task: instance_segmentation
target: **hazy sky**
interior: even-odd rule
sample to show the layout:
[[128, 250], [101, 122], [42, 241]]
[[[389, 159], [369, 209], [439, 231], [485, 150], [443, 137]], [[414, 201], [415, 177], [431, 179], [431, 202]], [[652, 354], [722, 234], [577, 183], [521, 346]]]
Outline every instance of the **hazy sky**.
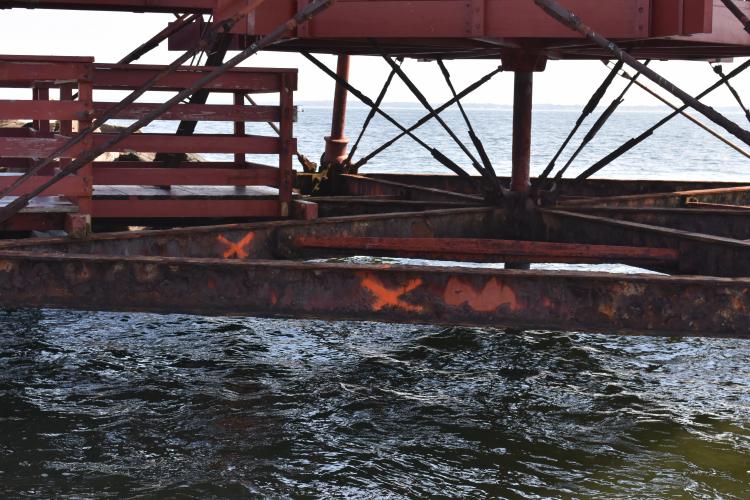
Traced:
[[[157, 14], [108, 13], [12, 9], [0, 11], [0, 54], [77, 55], [94, 56], [98, 62], [115, 62], [164, 27], [173, 16]], [[535, 102], [541, 104], [577, 104], [585, 102], [607, 72], [601, 62], [551, 62], [544, 73], [537, 74], [535, 82]], [[244, 65], [298, 67], [300, 71], [300, 89], [296, 96], [296, 101], [329, 100], [332, 95], [332, 80], [299, 56], [293, 54], [263, 53], [250, 58]], [[652, 67], [691, 94], [696, 94], [715, 81], [716, 77], [705, 62], [654, 62]], [[375, 57], [358, 57], [353, 60], [351, 80], [353, 84], [374, 98], [379, 91], [388, 72], [387, 64]], [[407, 61], [404, 68], [432, 102], [441, 102], [451, 97], [434, 63]], [[477, 103], [510, 104], [512, 100], [512, 74], [502, 74], [466, 100]], [[463, 88], [498, 65], [498, 61], [447, 62], [458, 88]], [[177, 57], [177, 53], [169, 52], [162, 46], [138, 62], [167, 63]], [[657, 100], [642, 91], [633, 89], [626, 100], [626, 105], [657, 105]], [[714, 106], [734, 106], [735, 102], [727, 90], [722, 89], [703, 101]], [[387, 101], [414, 101], [406, 86], [395, 82], [388, 95]], [[750, 100], [750, 73], [735, 79], [734, 84]], [[329, 57], [324, 59], [332, 65], [335, 59]], [[727, 71], [735, 64], [724, 64]], [[625, 85], [621, 78], [618, 85]]]

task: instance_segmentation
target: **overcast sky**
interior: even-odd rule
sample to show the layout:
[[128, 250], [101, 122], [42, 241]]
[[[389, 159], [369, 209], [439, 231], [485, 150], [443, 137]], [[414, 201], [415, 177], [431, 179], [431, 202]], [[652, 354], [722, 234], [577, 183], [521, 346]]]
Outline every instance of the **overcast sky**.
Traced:
[[[164, 27], [175, 16], [158, 14], [109, 13], [13, 9], [0, 11], [0, 53], [12, 54], [63, 55], [95, 56], [98, 62], [115, 62]], [[535, 104], [583, 104], [607, 73], [601, 62], [552, 62], [544, 73], [537, 74], [535, 82]], [[250, 58], [242, 65], [298, 67], [300, 71], [300, 89], [296, 96], [296, 101], [331, 100], [333, 81], [299, 56], [293, 54], [263, 53]], [[706, 62], [672, 62], [652, 62], [653, 68], [691, 94], [696, 94], [715, 81], [715, 76]], [[375, 57], [356, 57], [353, 61], [351, 82], [373, 98], [377, 95], [388, 73], [387, 64]], [[434, 63], [408, 61], [404, 68], [432, 102], [441, 102], [450, 98], [449, 92]], [[504, 73], [468, 98], [466, 102], [501, 104], [510, 104], [512, 100], [512, 76]], [[459, 61], [447, 63], [458, 88], [463, 88], [498, 65], [498, 61]], [[168, 63], [178, 55], [161, 47], [139, 61], [145, 63]], [[713, 106], [736, 106], [729, 92], [723, 88], [703, 101]], [[657, 105], [657, 100], [642, 91], [634, 89], [627, 98], [625, 105]], [[395, 82], [388, 95], [387, 101], [414, 101], [407, 87]], [[734, 80], [736, 87], [750, 102], [750, 72]], [[724, 64], [728, 72], [736, 63]], [[329, 56], [326, 61], [333, 65], [335, 60]]]

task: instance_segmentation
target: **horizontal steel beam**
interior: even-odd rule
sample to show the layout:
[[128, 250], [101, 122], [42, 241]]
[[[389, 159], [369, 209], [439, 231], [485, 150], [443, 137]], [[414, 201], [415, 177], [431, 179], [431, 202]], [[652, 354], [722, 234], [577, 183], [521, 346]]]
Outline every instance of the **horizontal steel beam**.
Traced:
[[[43, 252], [88, 253], [100, 255], [131, 255], [242, 259], [271, 259], [291, 255], [292, 250], [288, 243], [297, 235], [310, 235], [327, 237], [348, 236], [434, 237], [477, 238], [498, 237], [501, 233], [504, 220], [504, 211], [484, 207], [460, 209], [338, 217], [311, 221], [278, 221], [163, 230], [99, 234], [94, 234], [86, 241], [72, 241], [66, 238], [43, 238], [0, 242], [0, 248], [26, 249]], [[239, 248], [240, 252], [229, 252], [239, 242], [244, 242]], [[121, 200], [121, 210], [126, 210], [128, 200]]]
[[453, 261], [486, 262], [591, 263], [613, 262], [635, 264], [647, 264], [676, 265], [679, 259], [679, 251], [672, 249], [660, 248], [613, 246], [488, 239], [446, 238], [384, 238], [335, 236], [337, 237], [299, 236], [292, 239], [291, 245], [294, 249], [319, 251], [325, 254], [333, 251], [359, 255], [383, 255]]
[[601, 217], [610, 218], [639, 223], [654, 226], [658, 226], [686, 231], [742, 240], [750, 239], [750, 209], [743, 207], [739, 209], [735, 208], [654, 208], [647, 207], [583, 208], [578, 207], [575, 212]]
[[750, 204], [750, 185], [724, 187], [709, 189], [701, 189], [670, 192], [651, 193], [636, 195], [601, 197], [578, 200], [563, 201], [559, 204], [567, 209], [581, 206], [588, 207], [662, 207], [669, 208], [684, 207], [689, 201], [697, 201], [705, 203], [713, 203], [737, 205]]
[[750, 242], [729, 238], [658, 226], [560, 210], [542, 210], [540, 214], [542, 221], [539, 228], [550, 240], [564, 242], [635, 246], [643, 246], [678, 249], [680, 253], [679, 270], [681, 274], [709, 276], [740, 277], [750, 277]]
[[571, 329], [605, 333], [632, 333], [679, 336], [749, 337], [750, 280], [609, 274], [395, 266], [370, 266], [339, 264], [132, 257], [108, 257], [0, 252], [0, 307], [34, 307], [172, 313], [378, 321], [500, 327]]

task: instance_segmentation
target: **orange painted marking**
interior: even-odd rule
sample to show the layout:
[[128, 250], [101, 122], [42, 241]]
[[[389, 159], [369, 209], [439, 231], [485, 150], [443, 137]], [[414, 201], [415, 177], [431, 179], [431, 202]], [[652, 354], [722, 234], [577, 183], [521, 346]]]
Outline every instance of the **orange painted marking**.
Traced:
[[375, 277], [369, 274], [365, 274], [362, 278], [362, 286], [372, 293], [377, 299], [372, 308], [373, 311], [379, 311], [388, 306], [394, 308], [412, 312], [420, 312], [424, 309], [422, 306], [410, 304], [402, 300], [401, 297], [422, 285], [422, 280], [418, 278], [411, 280], [404, 286], [393, 290], [386, 287]]
[[493, 278], [488, 281], [482, 290], [477, 290], [470, 284], [464, 282], [460, 279], [454, 277], [449, 280], [444, 292], [444, 300], [447, 305], [457, 307], [467, 304], [475, 311], [480, 312], [492, 312], [503, 306], [507, 306], [512, 312], [521, 308], [514, 290]]
[[227, 250], [223, 254], [223, 258], [228, 259], [236, 256], [237, 258], [242, 259], [246, 258], [250, 255], [247, 249], [255, 236], [254, 232], [249, 232], [243, 239], [236, 243], [229, 240], [224, 235], [220, 235], [216, 238], [219, 242], [227, 246]]

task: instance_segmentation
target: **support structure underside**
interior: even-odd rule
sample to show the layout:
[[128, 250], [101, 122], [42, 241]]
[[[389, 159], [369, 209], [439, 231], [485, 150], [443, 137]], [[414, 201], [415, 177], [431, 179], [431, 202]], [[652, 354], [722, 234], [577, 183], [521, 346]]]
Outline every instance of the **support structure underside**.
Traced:
[[[750, 256], [750, 210], [742, 207], [686, 207], [686, 203], [750, 203], [750, 187], [730, 187], [713, 183], [688, 183], [608, 181], [582, 182], [565, 186], [574, 199], [554, 209], [536, 209], [519, 225], [507, 210], [473, 205], [471, 182], [457, 182], [455, 177], [407, 176], [390, 175], [349, 178], [351, 195], [315, 200], [324, 212], [353, 213], [376, 211], [385, 213], [321, 218], [315, 221], [270, 222], [94, 235], [87, 241], [43, 239], [4, 242], [0, 255], [0, 295], [4, 306], [82, 308], [97, 310], [175, 312], [471, 325], [478, 326], [575, 329], [594, 332], [749, 337], [750, 278]], [[552, 263], [625, 263], [660, 274], [549, 270], [536, 265], [532, 271], [512, 271], [485, 264], [503, 262]], [[579, 198], [593, 191], [617, 196]], [[421, 211], [386, 213], [411, 207]], [[648, 188], [667, 191], [643, 195]], [[392, 258], [419, 258], [405, 263]], [[453, 188], [455, 195], [443, 194], [446, 187]], [[425, 267], [425, 259], [437, 261]]]
[[[356, 320], [689, 336], [750, 337], [750, 186], [742, 183], [602, 180], [588, 178], [689, 107], [735, 138], [712, 133], [749, 159], [750, 132], [699, 101], [707, 93], [725, 84], [750, 116], [729, 80], [750, 66], [750, 61], [733, 70], [700, 96], [690, 96], [637, 59], [707, 59], [750, 55], [750, 2], [723, 0], [564, 0], [443, 0], [233, 1], [225, 0], [0, 0], [0, 9], [14, 7], [172, 12], [182, 16], [117, 64], [104, 64], [87, 57], [0, 56], [0, 89], [29, 89], [31, 100], [0, 100], [0, 120], [30, 120], [21, 127], [0, 126], [0, 231], [65, 229], [71, 237], [6, 240], [0, 241], [0, 306]], [[602, 59], [617, 61], [540, 179], [530, 177], [533, 81], [548, 59]], [[630, 82], [590, 129], [581, 148], [595, 136], [640, 75], [685, 103], [662, 122], [572, 179], [563, 177], [572, 159], [552, 177], [557, 157], [600, 102], [617, 74]], [[499, 176], [460, 102], [473, 88], [456, 91], [443, 58], [501, 59], [504, 65], [477, 83], [476, 88], [502, 71], [515, 72], [511, 177]], [[300, 52], [337, 82], [331, 130], [320, 166], [299, 155], [294, 137], [296, 69], [236, 67], [260, 49]], [[406, 135], [457, 175], [358, 174], [358, 168]], [[379, 114], [402, 132], [380, 149], [356, 161], [345, 133], [347, 97], [355, 96], [372, 109], [366, 123]], [[400, 56], [437, 60], [454, 99], [436, 110], [402, 70]], [[350, 54], [382, 56], [392, 70], [377, 100], [365, 96], [348, 82]], [[407, 128], [380, 107], [391, 81], [398, 77], [425, 107], [426, 117]], [[436, 120], [466, 156], [462, 167], [413, 133], [428, 120]], [[187, 51], [168, 66], [132, 64], [145, 51], [168, 38], [171, 49]], [[471, 142], [461, 139], [439, 114], [457, 102]], [[176, 133], [135, 133], [155, 120], [178, 120]], [[196, 122], [230, 123], [231, 134], [196, 134]], [[226, 154], [232, 161], [190, 162], [188, 153]], [[274, 133], [266, 136], [247, 134], [247, 122], [267, 122]], [[336, 71], [325, 66], [310, 51], [340, 54]], [[99, 90], [129, 92], [121, 102], [101, 101]], [[278, 166], [248, 162], [247, 153], [277, 157]], [[256, 105], [254, 94], [276, 94], [279, 105]], [[208, 93], [224, 93], [233, 104], [207, 104]], [[133, 122], [119, 130], [102, 128], [110, 118]], [[141, 102], [145, 93], [166, 95], [161, 102]], [[187, 63], [202, 52], [209, 58], [203, 67]], [[305, 172], [293, 172], [294, 155], [302, 162]], [[154, 154], [153, 159], [131, 158], [136, 152]], [[224, 62], [227, 51], [242, 51]], [[138, 224], [148, 230], [122, 230]]]

